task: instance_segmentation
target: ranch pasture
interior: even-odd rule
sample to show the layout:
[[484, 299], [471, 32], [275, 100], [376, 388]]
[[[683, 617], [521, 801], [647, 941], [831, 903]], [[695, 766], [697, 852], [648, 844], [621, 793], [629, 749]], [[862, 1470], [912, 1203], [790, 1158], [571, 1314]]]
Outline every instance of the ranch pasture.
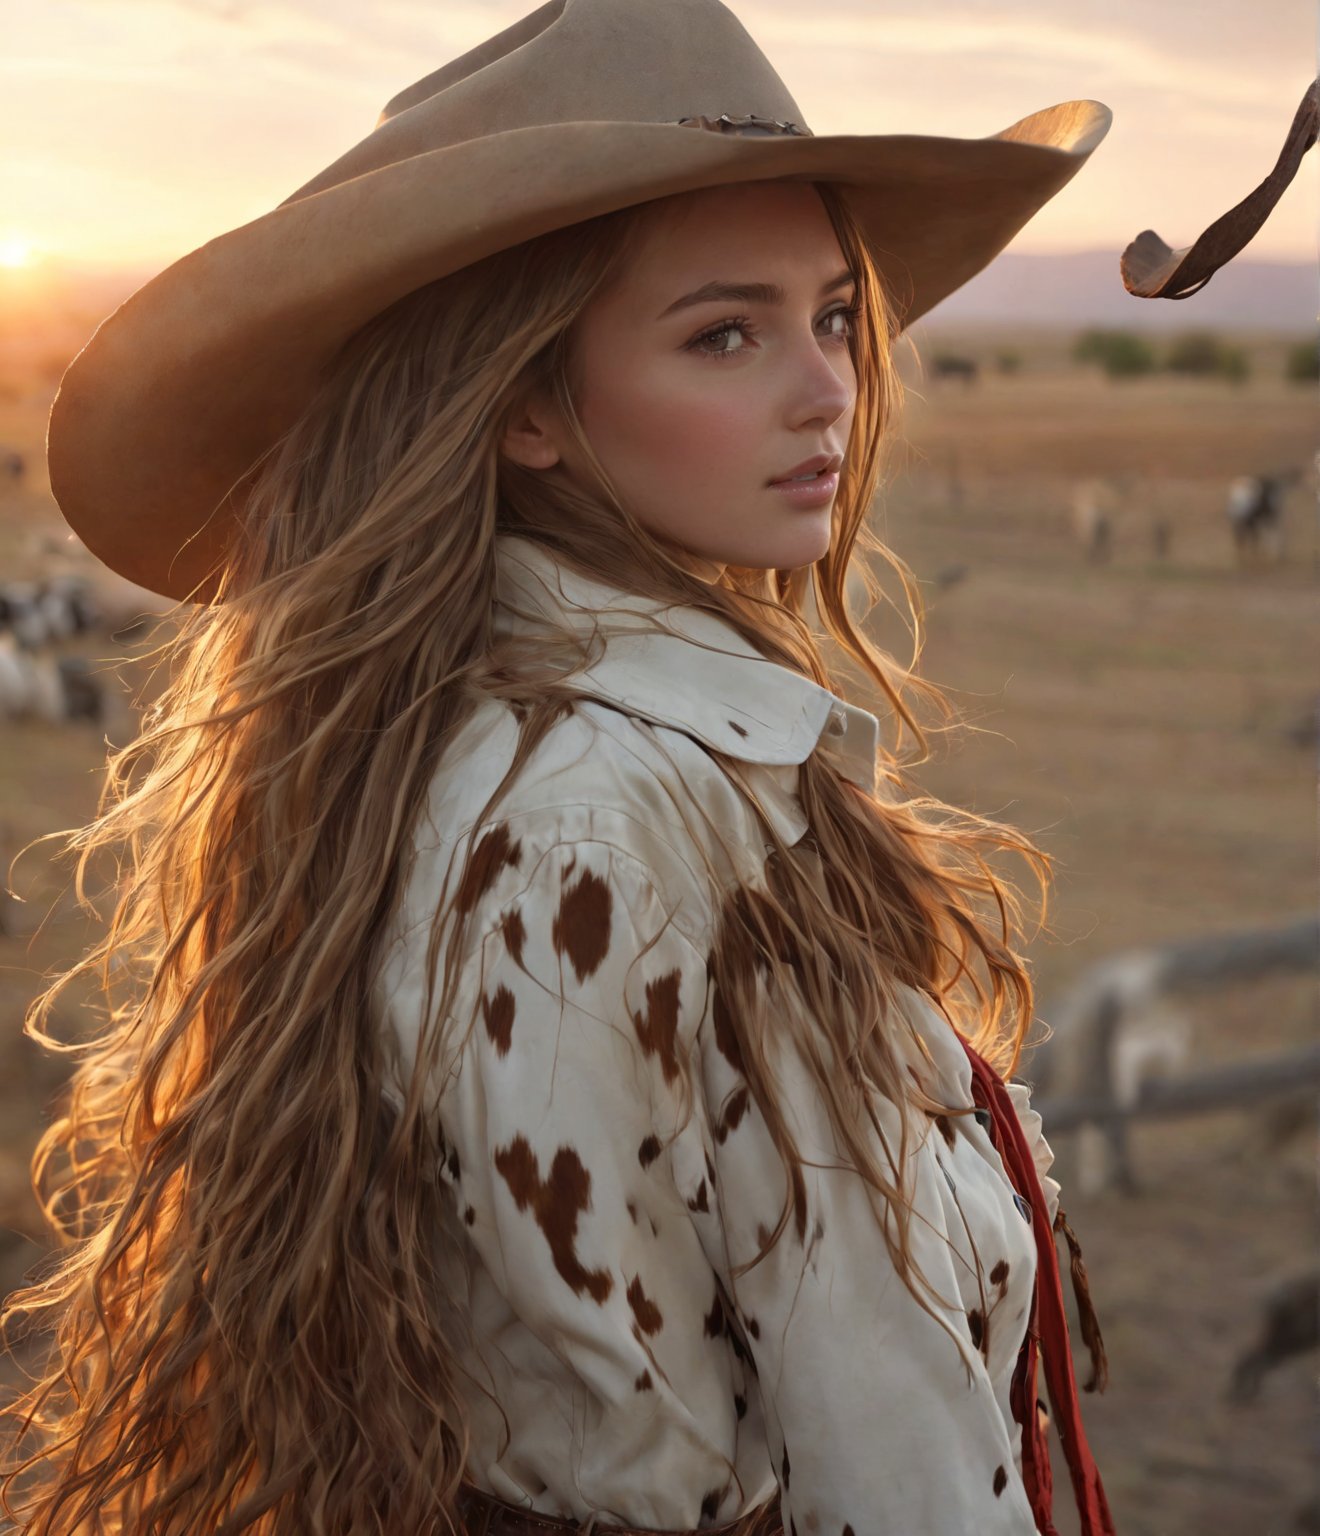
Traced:
[[[932, 737], [932, 757], [913, 771], [922, 789], [1028, 831], [1057, 861], [1049, 929], [1029, 943], [1044, 1021], [1090, 964], [1123, 949], [1283, 922], [1315, 908], [1320, 550], [1316, 514], [1317, 391], [1281, 377], [1288, 337], [1238, 336], [1254, 366], [1246, 382], [1154, 376], [1115, 382], [1069, 361], [1069, 334], [919, 326], [900, 359], [907, 391], [894, 472], [874, 511], [876, 530], [910, 565], [929, 604], [922, 673], [950, 689], [969, 728]], [[1122, 1536], [1243, 1535], [1320, 1529], [1301, 1518], [1314, 1493], [1316, 1352], [1303, 1350], [1269, 1370], [1248, 1402], [1230, 1397], [1235, 1362], [1255, 1343], [1266, 1291], [1315, 1261], [1314, 1083], [1288, 1098], [1133, 1127], [1136, 1192], [1086, 1185], [1077, 1135], [1049, 1133], [1066, 1210], [1081, 1243], [1111, 1368], [1108, 1392], [1082, 1395], [1083, 1418]], [[34, 718], [0, 722], [0, 851], [13, 892], [0, 914], [0, 1289], [9, 1290], [43, 1251], [25, 1164], [63, 1065], [20, 1037], [23, 1013], [42, 980], [83, 948], [92, 930], [70, 897], [71, 865], [51, 866], [52, 842], [19, 849], [94, 813], [105, 741], [131, 727], [127, 710], [110, 725]], [[1276, 975], [1202, 996], [1184, 1010], [1188, 1069], [1293, 1050], [1316, 1038], [1315, 977]], [[36, 580], [49, 554], [34, 534], [65, 540], [40, 464], [51, 380], [14, 378], [0, 388], [0, 444], [25, 456], [27, 474], [0, 482], [0, 579]], [[1279, 558], [1239, 567], [1223, 506], [1233, 477], [1297, 466], [1305, 472], [1287, 491]], [[61, 641], [66, 652], [88, 658], [124, 697], [142, 683], [142, 633], [117, 642], [104, 628]], [[1103, 560], [1089, 559], [1074, 530], [1073, 491], [1079, 480], [1122, 477]], [[909, 637], [890, 609], [867, 617], [872, 638], [907, 657]], [[1055, 1443], [1056, 1522], [1061, 1536], [1075, 1533], [1065, 1462]], [[978, 360], [974, 382], [920, 367], [936, 349]], [[855, 702], [881, 707], [847, 666], [840, 681]], [[1012, 374], [994, 369], [995, 348], [1012, 345], [1022, 362]], [[1066, 1296], [1075, 1321], [1065, 1243], [1059, 1244]], [[1086, 1352], [1073, 1328], [1079, 1383], [1087, 1376]], [[1018, 1076], [1033, 1081], [1033, 1057], [1025, 1054]], [[60, 1016], [73, 1029], [73, 988]]]

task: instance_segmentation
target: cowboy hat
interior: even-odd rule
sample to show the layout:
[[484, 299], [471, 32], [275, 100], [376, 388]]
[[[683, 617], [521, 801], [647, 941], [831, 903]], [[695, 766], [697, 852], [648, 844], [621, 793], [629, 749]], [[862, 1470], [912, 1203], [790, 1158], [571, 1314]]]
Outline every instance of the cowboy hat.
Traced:
[[210, 240], [148, 281], [104, 320], [64, 373], [47, 424], [51, 490], [67, 522], [102, 561], [139, 584], [169, 597], [209, 601], [257, 461], [300, 416], [330, 359], [353, 332], [404, 294], [521, 241], [621, 207], [693, 189], [776, 177], [843, 183], [897, 311], [896, 334], [982, 270], [1079, 170], [1109, 130], [1112, 113], [1099, 101], [1071, 100], [1032, 114], [987, 137], [969, 139], [911, 134], [813, 135], [785, 85], [734, 14], [718, 0], [550, 0], [514, 24], [394, 96], [368, 135], [268, 213]]

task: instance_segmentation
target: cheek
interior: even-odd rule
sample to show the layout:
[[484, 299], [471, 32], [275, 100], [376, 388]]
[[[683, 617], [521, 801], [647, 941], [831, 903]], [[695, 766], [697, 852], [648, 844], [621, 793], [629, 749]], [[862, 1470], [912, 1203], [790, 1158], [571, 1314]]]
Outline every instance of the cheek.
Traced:
[[686, 358], [647, 365], [596, 369], [584, 389], [581, 410], [584, 429], [608, 467], [625, 474], [629, 468], [643, 470], [668, 482], [692, 473], [717, 477], [745, 473], [747, 458], [763, 443], [764, 433], [753, 390], [721, 388], [708, 376], [721, 366]]

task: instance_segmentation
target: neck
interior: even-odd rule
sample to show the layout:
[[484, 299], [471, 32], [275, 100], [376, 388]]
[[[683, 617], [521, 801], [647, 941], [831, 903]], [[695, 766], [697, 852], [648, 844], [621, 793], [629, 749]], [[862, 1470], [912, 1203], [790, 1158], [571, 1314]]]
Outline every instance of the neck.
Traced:
[[674, 548], [673, 555], [676, 561], [699, 579], [709, 584], [716, 584], [726, 569], [723, 563], [702, 558], [684, 549]]

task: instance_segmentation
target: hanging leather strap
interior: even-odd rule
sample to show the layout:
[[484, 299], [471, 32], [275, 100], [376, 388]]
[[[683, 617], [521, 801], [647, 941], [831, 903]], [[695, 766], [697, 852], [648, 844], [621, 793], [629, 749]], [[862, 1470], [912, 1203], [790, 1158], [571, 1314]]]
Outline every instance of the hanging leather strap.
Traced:
[[1001, 1075], [959, 1034], [973, 1069], [972, 1088], [975, 1104], [991, 1112], [991, 1138], [1015, 1189], [1028, 1202], [1038, 1253], [1037, 1275], [1029, 1314], [1027, 1334], [1013, 1387], [1014, 1410], [1023, 1427], [1022, 1456], [1024, 1480], [1040, 1536], [1059, 1536], [1052, 1521], [1052, 1478], [1046, 1427], [1036, 1409], [1035, 1385], [1037, 1353], [1042, 1353], [1053, 1416], [1066, 1457], [1083, 1536], [1116, 1536], [1100, 1475], [1089, 1450], [1080, 1414], [1054, 1231], [1061, 1228], [1069, 1240], [1072, 1276], [1084, 1338], [1091, 1350], [1093, 1373], [1086, 1389], [1103, 1391], [1107, 1381], [1107, 1361], [1090, 1297], [1080, 1250], [1060, 1206], [1052, 1230], [1047, 1215], [1047, 1203], [1026, 1135]]

